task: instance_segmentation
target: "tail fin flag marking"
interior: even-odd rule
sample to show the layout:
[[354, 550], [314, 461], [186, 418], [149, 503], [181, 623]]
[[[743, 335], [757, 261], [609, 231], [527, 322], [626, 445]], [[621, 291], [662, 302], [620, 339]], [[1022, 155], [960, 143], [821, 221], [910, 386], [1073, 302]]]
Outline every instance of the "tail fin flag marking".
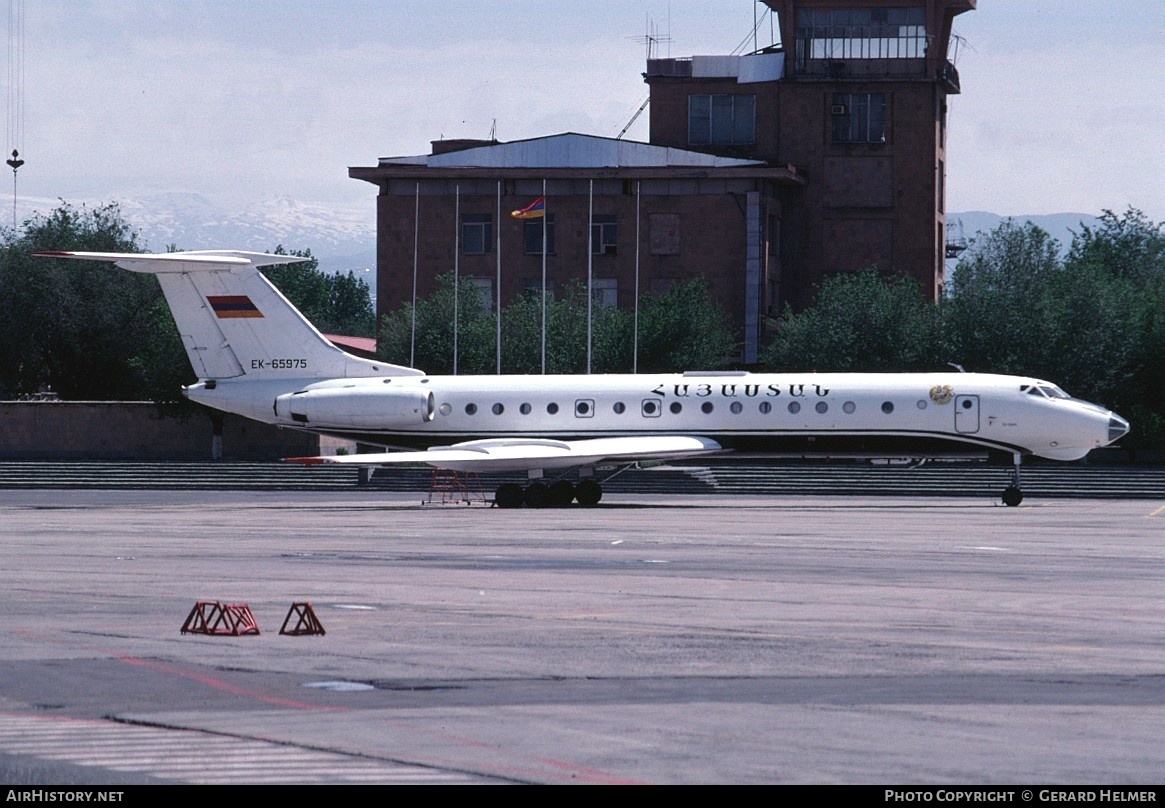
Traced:
[[207, 299], [216, 315], [221, 319], [236, 318], [262, 318], [263, 315], [251, 300], [246, 295], [235, 295], [231, 296], [208, 296]]
[[122, 269], [156, 275], [177, 324], [192, 367], [201, 380], [220, 380], [240, 377], [317, 379], [423, 375], [422, 371], [350, 355], [331, 343], [291, 304], [257, 268], [308, 260], [300, 257], [243, 251], [208, 250], [157, 254], [111, 253], [58, 251], [33, 253], [40, 256], [112, 262]]

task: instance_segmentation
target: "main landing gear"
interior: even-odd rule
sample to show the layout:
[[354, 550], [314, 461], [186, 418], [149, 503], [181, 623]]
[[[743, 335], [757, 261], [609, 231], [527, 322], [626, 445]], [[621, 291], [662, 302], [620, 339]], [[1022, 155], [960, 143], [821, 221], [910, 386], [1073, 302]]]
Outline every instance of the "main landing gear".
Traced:
[[1004, 504], [1010, 507], [1018, 506], [1023, 500], [1023, 496], [1020, 479], [1021, 455], [1017, 453], [1013, 455], [1014, 461], [1014, 468], [1012, 482], [1004, 491], [1002, 495], [1002, 500]]
[[524, 490], [520, 485], [513, 483], [502, 484], [497, 490], [495, 496], [495, 504], [500, 508], [518, 508], [524, 505], [530, 508], [549, 508], [566, 507], [577, 501], [580, 506], [595, 506], [602, 498], [602, 489], [600, 483], [585, 477], [576, 486], [567, 480], [558, 480], [549, 485], [541, 482], [531, 482]]

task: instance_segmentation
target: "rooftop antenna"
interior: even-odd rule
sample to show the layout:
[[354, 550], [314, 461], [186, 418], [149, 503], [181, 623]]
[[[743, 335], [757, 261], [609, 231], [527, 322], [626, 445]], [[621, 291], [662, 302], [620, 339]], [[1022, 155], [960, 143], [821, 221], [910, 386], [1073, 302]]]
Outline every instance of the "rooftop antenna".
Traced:
[[660, 35], [657, 24], [650, 17], [645, 17], [645, 33], [643, 36], [634, 38], [638, 41], [646, 45], [646, 58], [650, 60], [658, 57], [658, 46], [663, 43], [669, 43], [669, 54], [671, 40], [670, 36], [666, 34]]
[[25, 17], [24, 0], [9, 0], [8, 13], [8, 58], [7, 133], [9, 144], [13, 146], [10, 159], [6, 160], [7, 165], [11, 167], [13, 172], [13, 230], [17, 228], [17, 170], [26, 162], [19, 156], [19, 148], [23, 148], [24, 132], [24, 39]]
[[491, 128], [489, 133], [488, 140], [495, 143], [497, 142], [497, 123], [496, 118], [493, 118]]

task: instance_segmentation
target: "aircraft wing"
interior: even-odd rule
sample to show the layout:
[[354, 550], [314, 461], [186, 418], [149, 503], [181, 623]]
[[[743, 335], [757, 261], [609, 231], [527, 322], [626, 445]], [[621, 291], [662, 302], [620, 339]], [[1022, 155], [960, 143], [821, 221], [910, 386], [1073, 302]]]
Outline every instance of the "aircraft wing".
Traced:
[[567, 441], [536, 438], [508, 438], [479, 440], [432, 448], [428, 450], [330, 456], [285, 458], [286, 462], [295, 462], [310, 465], [324, 463], [376, 466], [399, 464], [425, 464], [436, 468], [475, 472], [500, 472], [539, 469], [565, 469], [611, 462], [627, 463], [645, 460], [671, 460], [724, 451], [718, 442], [711, 439], [695, 436], [627, 436]]

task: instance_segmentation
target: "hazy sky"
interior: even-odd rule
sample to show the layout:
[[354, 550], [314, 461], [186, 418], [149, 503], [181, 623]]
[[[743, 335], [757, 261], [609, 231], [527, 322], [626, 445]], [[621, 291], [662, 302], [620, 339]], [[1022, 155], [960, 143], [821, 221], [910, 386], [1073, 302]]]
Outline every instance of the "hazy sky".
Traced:
[[[24, 141], [18, 144], [27, 163], [18, 174], [20, 195], [74, 199], [113, 199], [160, 192], [196, 192], [233, 207], [273, 195], [346, 207], [373, 204], [374, 188], [346, 176], [349, 165], [373, 165], [379, 156], [426, 153], [432, 138], [487, 137], [496, 118], [498, 139], [511, 140], [568, 131], [615, 137], [648, 95], [642, 77], [648, 20], [671, 41], [660, 46], [662, 55], [724, 54], [749, 41], [754, 12], [751, 0], [589, 0], [573, 4], [528, 0], [398, 2], [363, 0], [25, 0]], [[947, 209], [1019, 214], [1140, 208], [1156, 221], [1165, 220], [1165, 102], [1159, 84], [1165, 69], [1165, 3], [1152, 0], [979, 0], [978, 9], [956, 18], [963, 93], [950, 103]], [[646, 113], [626, 137], [647, 140]], [[758, 39], [769, 42], [767, 22]], [[0, 192], [11, 194], [10, 175]]]

